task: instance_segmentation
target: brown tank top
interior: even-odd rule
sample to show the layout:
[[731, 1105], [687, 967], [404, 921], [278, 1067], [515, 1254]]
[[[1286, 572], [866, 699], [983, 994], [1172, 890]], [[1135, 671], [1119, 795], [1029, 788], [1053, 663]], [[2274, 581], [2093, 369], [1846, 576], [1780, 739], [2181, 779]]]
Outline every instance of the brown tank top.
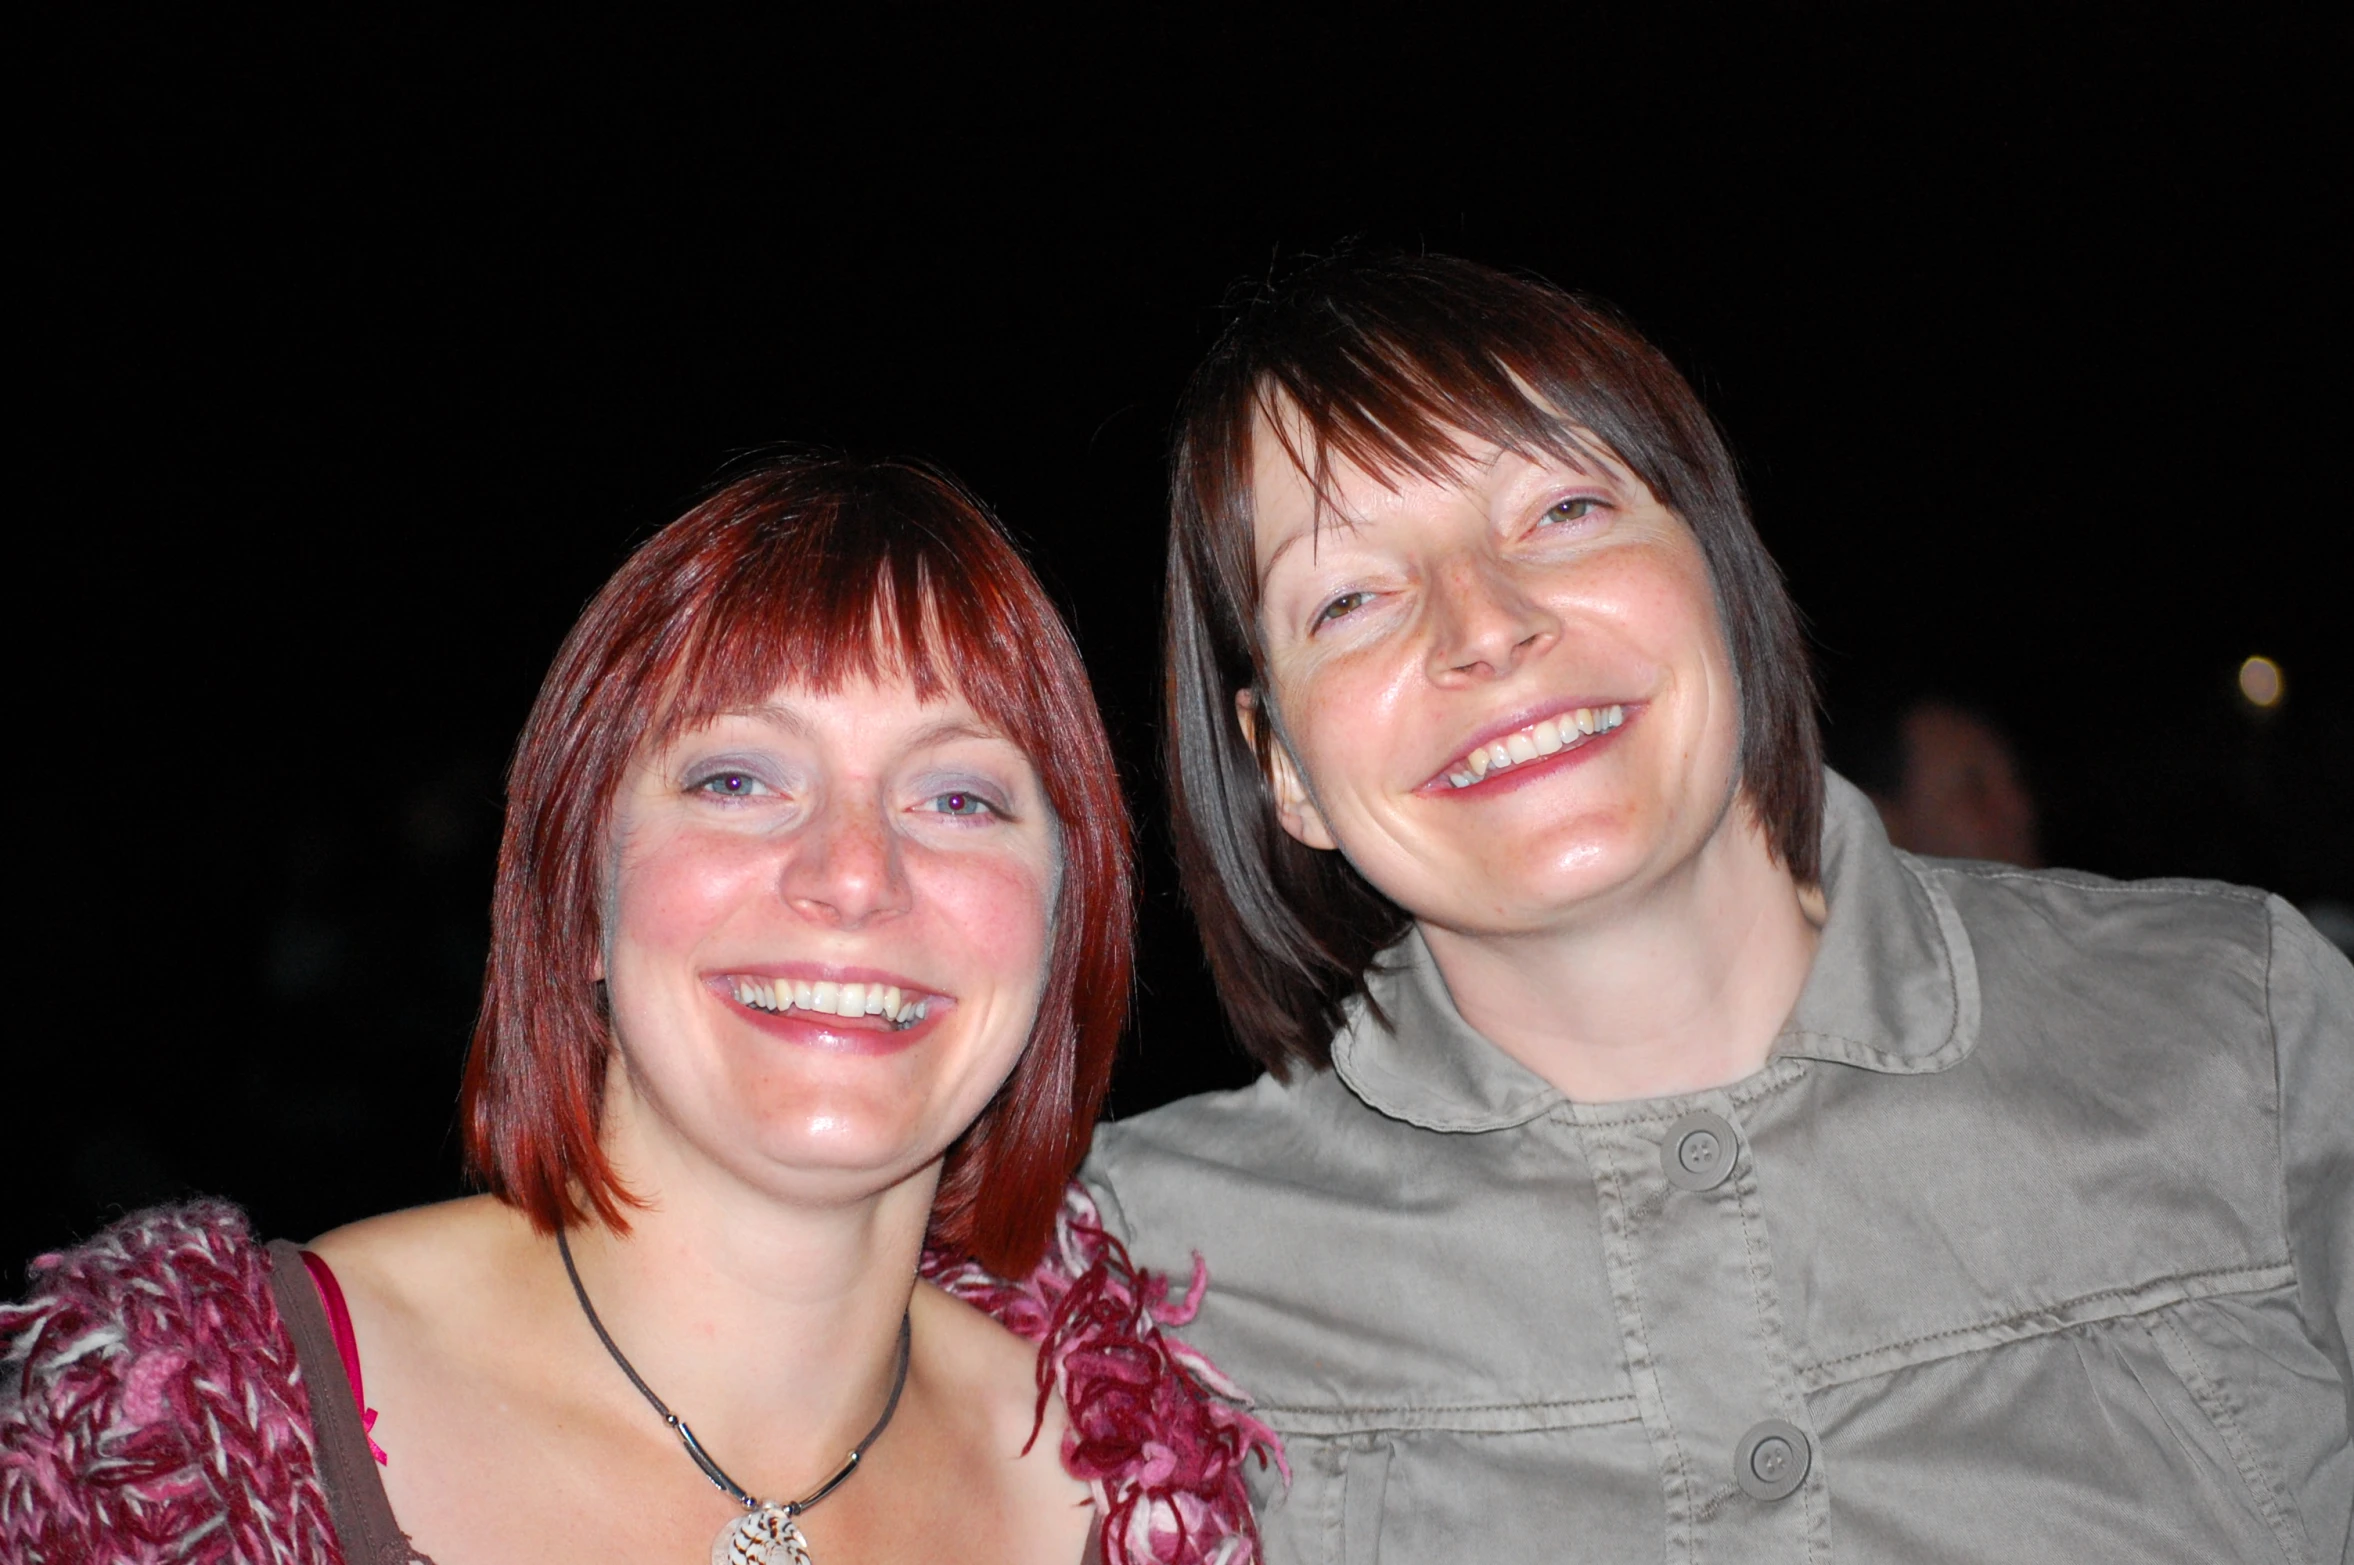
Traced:
[[319, 1477], [347, 1565], [432, 1565], [412, 1548], [389, 1504], [326, 1312], [298, 1247], [280, 1239], [267, 1247], [271, 1265], [271, 1286], [279, 1314], [286, 1324], [309, 1395]]

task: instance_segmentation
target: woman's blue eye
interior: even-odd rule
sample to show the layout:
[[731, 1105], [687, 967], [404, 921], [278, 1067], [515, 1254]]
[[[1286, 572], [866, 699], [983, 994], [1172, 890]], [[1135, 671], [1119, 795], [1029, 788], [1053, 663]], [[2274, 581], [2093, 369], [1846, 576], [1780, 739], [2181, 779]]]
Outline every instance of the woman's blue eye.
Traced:
[[699, 791], [722, 797], [749, 797], [760, 789], [759, 781], [750, 774], [736, 771], [728, 771], [712, 775], [695, 785]]
[[960, 817], [978, 817], [997, 813], [995, 805], [976, 793], [960, 790], [939, 795], [930, 801], [939, 813]]

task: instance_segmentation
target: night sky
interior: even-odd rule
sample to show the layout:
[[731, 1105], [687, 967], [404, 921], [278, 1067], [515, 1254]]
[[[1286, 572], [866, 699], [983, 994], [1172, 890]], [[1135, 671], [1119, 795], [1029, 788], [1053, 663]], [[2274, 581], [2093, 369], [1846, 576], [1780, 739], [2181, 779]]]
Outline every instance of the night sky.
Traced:
[[[1147, 827], [1144, 981], [1115, 1109], [1248, 1079], [1209, 999], [1158, 823], [1156, 698], [1163, 462], [1171, 405], [1238, 286], [1340, 243], [1438, 250], [1535, 272], [1613, 303], [1670, 351], [1725, 424], [1816, 641], [1835, 753], [1866, 711], [1922, 688], [1974, 700], [2018, 736], [2057, 860], [2114, 875], [2207, 874], [2354, 903], [2354, 655], [2348, 641], [2349, 29], [2339, 8], [1813, 4], [1237, 13], [1137, 6], [1082, 22], [977, 20], [978, 8], [863, 7], [863, 19], [657, 31], [623, 20], [81, 24], [22, 43], [18, 168], [19, 617], [27, 627], [23, 884], [33, 913], [9, 1068], [7, 1264], [146, 1201], [203, 1191], [245, 1202], [264, 1233], [297, 1235], [458, 1189], [451, 1107], [480, 972], [501, 766], [547, 658], [596, 584], [730, 460], [782, 441], [937, 458], [995, 502], [1075, 621]], [[2258, 714], [2235, 695], [2234, 670], [2256, 652], [2287, 669], [2287, 701]]]

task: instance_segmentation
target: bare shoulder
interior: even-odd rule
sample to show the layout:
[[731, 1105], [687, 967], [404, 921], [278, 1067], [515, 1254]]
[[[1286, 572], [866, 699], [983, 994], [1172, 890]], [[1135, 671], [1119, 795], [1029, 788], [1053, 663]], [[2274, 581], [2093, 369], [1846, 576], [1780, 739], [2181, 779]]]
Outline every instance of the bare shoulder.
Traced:
[[473, 1316], [497, 1309], [512, 1287], [520, 1259], [533, 1248], [534, 1235], [523, 1216], [489, 1197], [473, 1197], [371, 1217], [321, 1235], [306, 1246], [330, 1266], [362, 1330], [414, 1332], [431, 1324], [435, 1335], [467, 1332], [483, 1323]]
[[910, 1375], [923, 1374], [937, 1393], [936, 1405], [952, 1410], [961, 1423], [960, 1438], [998, 1467], [1016, 1502], [1059, 1512], [1087, 1505], [1088, 1489], [1062, 1468], [1061, 1451], [1067, 1417], [1059, 1395], [1049, 1395], [1042, 1420], [1039, 1416], [1038, 1349], [983, 1312], [926, 1283], [919, 1284], [910, 1306], [916, 1356]]
[[[942, 1400], [966, 1410], [992, 1450], [1011, 1455], [1029, 1444], [1037, 1412], [1037, 1348], [984, 1313], [927, 1283], [920, 1283], [910, 1304], [915, 1353], [911, 1373], [924, 1375], [948, 1395]], [[1061, 1413], [1059, 1399], [1052, 1399], [1048, 1410], [1050, 1430], [1041, 1430], [1037, 1448], [1059, 1448]]]
[[521, 1215], [488, 1196], [476, 1196], [381, 1214], [340, 1227], [311, 1240], [306, 1248], [325, 1259], [341, 1279], [348, 1270], [356, 1278], [381, 1273], [387, 1277], [494, 1261], [494, 1253], [509, 1249], [529, 1231]]

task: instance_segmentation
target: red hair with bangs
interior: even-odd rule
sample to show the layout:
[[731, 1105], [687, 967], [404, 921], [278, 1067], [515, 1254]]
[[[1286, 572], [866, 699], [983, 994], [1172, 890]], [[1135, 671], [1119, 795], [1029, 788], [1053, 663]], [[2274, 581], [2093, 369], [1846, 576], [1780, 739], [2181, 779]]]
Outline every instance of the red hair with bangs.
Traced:
[[957, 693], [1031, 759], [1059, 825], [1062, 866], [1047, 978], [1030, 1039], [1007, 1084], [947, 1153], [930, 1238], [1008, 1276], [1035, 1266], [1102, 1102], [1130, 991], [1133, 915], [1129, 830], [1109, 744], [1073, 639], [1042, 587], [985, 507], [951, 477], [917, 462], [793, 458], [734, 479], [638, 549], [591, 602], [563, 644], [530, 712], [510, 768], [484, 1000], [461, 1089], [461, 1122], [469, 1173], [544, 1231], [591, 1217], [625, 1231], [628, 1193], [597, 1141], [612, 1036], [600, 988], [589, 979], [600, 950], [614, 799], [633, 760], [699, 721], [761, 702], [788, 681], [823, 695], [853, 678], [908, 679], [920, 701]]

